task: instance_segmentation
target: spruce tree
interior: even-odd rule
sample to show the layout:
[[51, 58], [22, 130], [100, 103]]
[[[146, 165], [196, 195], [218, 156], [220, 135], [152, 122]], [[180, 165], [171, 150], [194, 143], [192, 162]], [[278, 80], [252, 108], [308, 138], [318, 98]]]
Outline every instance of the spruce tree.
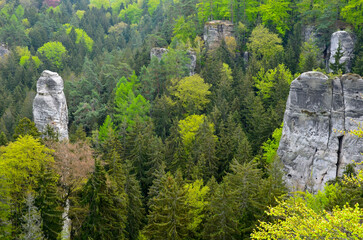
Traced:
[[211, 202], [207, 212], [209, 212], [206, 218], [207, 219], [203, 233], [204, 239], [214, 239], [218, 240], [233, 239], [238, 239], [239, 229], [239, 225], [237, 216], [236, 212], [237, 208], [231, 192], [226, 183], [221, 183], [212, 194]]
[[126, 216], [124, 212], [124, 207], [125, 199], [120, 197], [117, 192], [117, 190], [110, 186], [110, 181], [104, 169], [99, 162], [96, 162], [94, 173], [83, 188], [83, 205], [88, 206], [88, 213], [83, 223], [79, 234], [75, 239], [90, 239], [88, 238], [97, 239], [125, 239], [125, 220]]
[[42, 231], [42, 224], [43, 224], [41, 216], [38, 210], [34, 205], [34, 198], [30, 192], [26, 197], [26, 206], [22, 220], [23, 220], [22, 229], [21, 233], [19, 237], [20, 240], [42, 240], [44, 239], [44, 235]]
[[183, 187], [183, 181], [180, 173], [177, 173], [175, 178], [170, 173], [163, 176], [161, 174], [162, 179], [155, 180], [155, 184], [162, 188], [150, 201], [149, 205], [150, 207], [150, 212], [148, 216], [148, 223], [144, 230], [145, 235], [152, 239], [169, 239], [176, 240], [185, 238], [187, 233], [189, 220], [188, 217], [188, 207], [185, 203], [185, 190]]
[[6, 136], [4, 132], [2, 131], [0, 135], [0, 146], [4, 146], [7, 145], [8, 141]]
[[46, 239], [51, 240], [56, 240], [58, 237], [62, 229], [62, 208], [60, 205], [61, 200], [57, 189], [58, 175], [53, 171], [43, 166], [37, 179], [37, 187], [35, 188], [36, 192], [35, 205], [39, 210], [40, 213], [43, 220], [43, 224], [42, 228]]
[[340, 70], [343, 74], [345, 72], [345, 68], [346, 62], [340, 63], [340, 58], [344, 56], [344, 52], [342, 50], [341, 43], [339, 40], [338, 47], [334, 56], [334, 63], [330, 63], [329, 66], [331, 70], [332, 70], [334, 74], [338, 74]]
[[139, 181], [136, 179], [135, 174], [132, 173], [133, 168], [131, 162], [126, 162], [125, 167], [125, 192], [127, 195], [127, 202], [128, 200], [127, 209], [127, 214], [126, 233], [127, 239], [134, 240], [138, 239], [139, 233], [144, 223], [145, 219], [145, 212], [143, 206], [143, 198]]

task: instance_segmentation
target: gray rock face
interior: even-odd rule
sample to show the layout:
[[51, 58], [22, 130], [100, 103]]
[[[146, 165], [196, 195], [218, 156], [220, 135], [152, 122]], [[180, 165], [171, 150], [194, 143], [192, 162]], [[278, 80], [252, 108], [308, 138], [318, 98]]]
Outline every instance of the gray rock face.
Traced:
[[214, 49], [218, 47], [220, 45], [221, 41], [227, 37], [231, 37], [235, 34], [234, 33], [233, 23], [229, 21], [216, 20], [205, 23], [204, 30], [204, 40], [210, 49]]
[[6, 55], [10, 52], [5, 46], [6, 45], [0, 44], [0, 58]]
[[168, 50], [165, 48], [152, 48], [150, 52], [150, 58], [154, 57], [154, 56], [158, 58], [159, 60], [160, 61], [164, 55], [168, 53]]
[[55, 131], [59, 133], [59, 140], [63, 140], [68, 139], [68, 112], [66, 100], [63, 90], [63, 80], [57, 73], [45, 70], [40, 77], [37, 82], [37, 94], [33, 102], [33, 111], [34, 121], [36, 126], [40, 132], [45, 132], [47, 125], [53, 127]]
[[[354, 44], [355, 46], [354, 38], [348, 32], [344, 31], [333, 32], [331, 39], [330, 54], [329, 64], [330, 63], [334, 63], [335, 61], [334, 56], [336, 53], [338, 48], [339, 42], [341, 43], [341, 47], [344, 55], [343, 56], [340, 60], [339, 62], [341, 63], [346, 62], [346, 72], [350, 72], [351, 70], [351, 61], [353, 58]], [[330, 72], [333, 72], [330, 70], [329, 68]]]
[[[191, 76], [195, 74], [196, 62], [196, 58], [197, 60], [196, 54], [194, 51], [188, 50], [186, 54], [189, 59], [190, 59], [190, 63], [186, 65], [189, 70], [189, 75]], [[161, 60], [164, 55], [168, 53], [168, 49], [162, 48], [152, 48], [150, 52], [150, 58], [155, 57], [157, 57], [159, 61]]]
[[315, 41], [316, 39], [316, 30], [315, 26], [308, 25], [304, 27], [303, 27], [302, 31], [303, 31], [304, 42], [308, 42], [311, 38], [312, 41]]
[[363, 143], [363, 139], [339, 132], [357, 129], [358, 123], [363, 123], [363, 99], [361, 95], [363, 92], [363, 80], [360, 76], [352, 74], [346, 74], [339, 78], [330, 79], [325, 75], [319, 72], [308, 72], [302, 74], [292, 82], [286, 108], [284, 119], [284, 125], [281, 139], [278, 154], [285, 166], [286, 174], [286, 182], [293, 190], [303, 190], [307, 189], [314, 191], [323, 189], [326, 182], [342, 174], [346, 165], [353, 161], [362, 162]]
[[196, 63], [197, 57], [196, 58], [196, 53], [193, 51], [188, 50], [187, 52], [187, 56], [190, 60], [190, 64], [187, 65], [187, 66], [189, 70], [189, 75], [191, 76], [195, 74]]

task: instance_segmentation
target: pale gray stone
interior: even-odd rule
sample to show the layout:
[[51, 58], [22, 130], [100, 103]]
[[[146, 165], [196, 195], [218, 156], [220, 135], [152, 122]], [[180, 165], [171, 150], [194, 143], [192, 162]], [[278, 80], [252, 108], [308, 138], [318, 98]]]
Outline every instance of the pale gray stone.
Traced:
[[287, 102], [282, 135], [278, 151], [278, 154], [284, 164], [286, 173], [286, 182], [293, 190], [306, 190], [315, 191], [323, 189], [326, 182], [342, 175], [345, 166], [353, 161], [362, 162], [362, 157], [360, 153], [363, 152], [363, 139], [347, 134], [340, 133], [346, 131], [357, 129], [359, 123], [363, 123], [363, 99], [361, 95], [363, 92], [363, 81], [360, 76], [353, 74], [347, 74], [335, 79], [330, 79], [325, 75], [319, 72], [308, 72], [302, 74], [292, 82], [289, 95]]
[[204, 37], [203, 37], [205, 42], [209, 48], [210, 49], [214, 49], [218, 47], [224, 38], [225, 39], [226, 37], [230, 37], [234, 36], [234, 26], [232, 22], [231, 21], [221, 20], [213, 20], [215, 21], [210, 21], [205, 23], [204, 30]]
[[168, 50], [165, 48], [152, 48], [150, 52], [150, 58], [155, 57], [157, 57], [159, 61], [161, 60], [164, 55], [168, 53]]
[[62, 140], [68, 139], [68, 112], [66, 100], [65, 95], [63, 91], [63, 80], [57, 73], [45, 70], [40, 77], [37, 82], [37, 94], [33, 102], [33, 113], [34, 121], [36, 126], [40, 132], [45, 132], [47, 125], [51, 126], [59, 135], [59, 139]]
[[1, 44], [0, 45], [0, 58], [1, 58], [6, 55], [10, 53], [10, 52], [6, 47], [5, 45]]
[[[351, 68], [352, 62], [351, 62], [354, 56], [353, 52], [355, 43], [354, 38], [351, 34], [345, 31], [338, 31], [333, 33], [331, 37], [330, 50], [330, 56], [329, 63], [335, 63], [334, 55], [336, 54], [339, 45], [339, 41], [341, 43], [341, 47], [343, 52], [343, 55], [339, 61], [341, 63], [345, 62], [346, 63], [345, 68], [346, 68], [346, 72], [351, 72]], [[332, 72], [332, 71], [329, 67], [329, 71]]]

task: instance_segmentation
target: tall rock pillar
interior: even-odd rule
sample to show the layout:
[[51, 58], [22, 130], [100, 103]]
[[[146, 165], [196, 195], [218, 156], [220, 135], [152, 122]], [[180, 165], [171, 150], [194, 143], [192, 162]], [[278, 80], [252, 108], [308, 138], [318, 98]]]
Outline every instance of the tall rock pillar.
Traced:
[[63, 91], [64, 87], [62, 78], [56, 73], [46, 70], [44, 70], [37, 82], [37, 94], [33, 102], [33, 111], [34, 121], [36, 126], [40, 132], [44, 132], [48, 125], [54, 129], [58, 134], [59, 140], [64, 140], [68, 139], [68, 112], [66, 100], [65, 95]]

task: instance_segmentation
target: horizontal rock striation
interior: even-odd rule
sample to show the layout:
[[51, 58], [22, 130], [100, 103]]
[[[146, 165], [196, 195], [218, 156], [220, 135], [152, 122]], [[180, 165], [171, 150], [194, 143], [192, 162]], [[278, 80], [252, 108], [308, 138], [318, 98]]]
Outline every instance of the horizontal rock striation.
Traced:
[[224, 20], [216, 20], [205, 23], [204, 30], [204, 40], [209, 48], [210, 49], [214, 49], [218, 47], [222, 41], [223, 40], [227, 38], [225, 37], [230, 37], [234, 36], [234, 26], [232, 22]]
[[33, 102], [33, 111], [34, 121], [36, 126], [40, 132], [45, 132], [48, 125], [54, 129], [58, 134], [59, 140], [63, 140], [68, 139], [68, 112], [66, 100], [63, 90], [63, 80], [57, 73], [45, 70], [40, 77], [37, 82], [37, 94]]
[[353, 74], [348, 74], [332, 79], [319, 72], [308, 72], [302, 74], [292, 82], [286, 108], [283, 131], [278, 151], [278, 154], [284, 164], [286, 172], [286, 182], [292, 189], [299, 190], [306, 190], [315, 191], [323, 189], [326, 182], [342, 174], [346, 165], [353, 161], [362, 162], [363, 143], [363, 139], [343, 133], [357, 128], [359, 123], [363, 123], [363, 81], [360, 76]]

